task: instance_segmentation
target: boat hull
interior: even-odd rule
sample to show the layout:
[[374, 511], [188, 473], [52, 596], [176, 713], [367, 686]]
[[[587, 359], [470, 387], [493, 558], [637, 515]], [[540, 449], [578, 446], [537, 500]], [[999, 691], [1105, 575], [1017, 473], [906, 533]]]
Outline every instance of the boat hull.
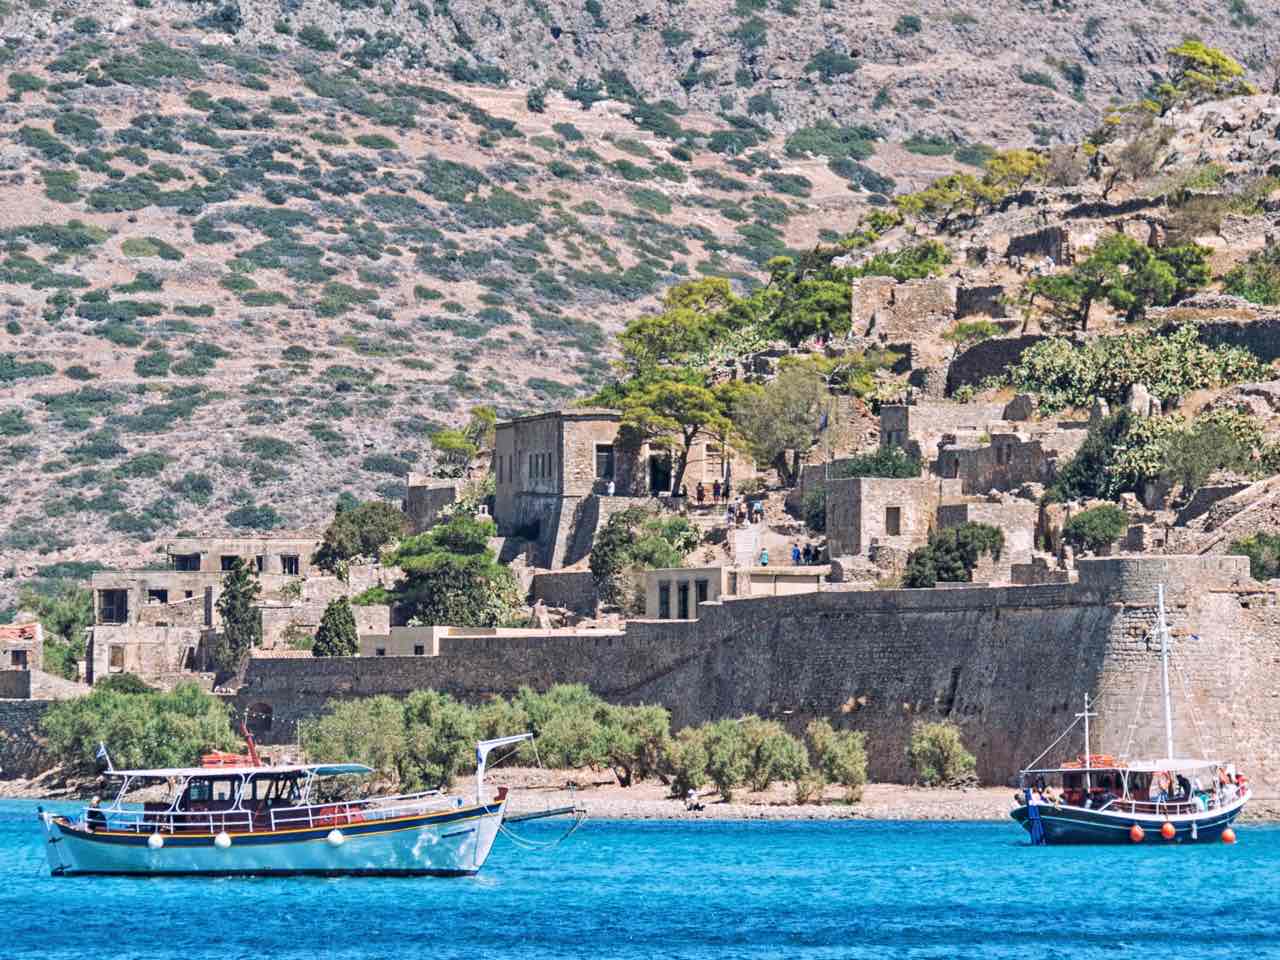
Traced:
[[[1157, 844], [1219, 841], [1223, 831], [1232, 824], [1244, 806], [1243, 802], [1195, 815], [1181, 815], [1167, 817], [1083, 809], [1039, 804], [1037, 808], [1044, 828], [1045, 842], [1050, 845], [1075, 844], [1133, 844], [1129, 831], [1136, 823], [1144, 832], [1143, 842]], [[1011, 817], [1030, 833], [1031, 823], [1028, 806], [1020, 806], [1011, 811]], [[1173, 823], [1175, 837], [1168, 841], [1160, 834], [1164, 822]]]
[[150, 835], [129, 832], [89, 831], [65, 818], [42, 814], [47, 836], [46, 852], [53, 875], [207, 875], [211, 876], [354, 875], [411, 875], [464, 876], [474, 874], [484, 865], [500, 828], [505, 801], [383, 820], [282, 831], [228, 834], [229, 844], [219, 847], [216, 834], [163, 834], [161, 846], [149, 845]]

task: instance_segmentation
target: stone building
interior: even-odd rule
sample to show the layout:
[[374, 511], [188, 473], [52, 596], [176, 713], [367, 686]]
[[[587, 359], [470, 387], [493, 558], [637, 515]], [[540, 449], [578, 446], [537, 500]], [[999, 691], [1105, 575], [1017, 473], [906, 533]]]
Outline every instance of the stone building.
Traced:
[[939, 481], [928, 476], [916, 478], [894, 478], [862, 477], [833, 479], [829, 481], [826, 504], [826, 526], [829, 556], [867, 555], [873, 546], [910, 550], [926, 543], [940, 496]]
[[855, 279], [851, 284], [851, 318], [853, 336], [873, 339], [885, 344], [918, 342], [946, 328], [956, 317], [957, 282], [951, 278], [927, 278], [899, 282], [891, 277], [874, 276]]
[[[387, 585], [397, 572], [374, 566], [352, 565], [344, 581], [312, 566], [311, 559], [320, 541], [312, 539], [262, 537], [242, 539], [176, 539], [164, 545], [170, 564], [166, 570], [102, 571], [93, 574], [94, 622], [86, 652], [86, 680], [124, 671], [151, 678], [208, 668], [208, 648], [221, 626], [217, 608], [225, 574], [236, 557], [248, 562], [261, 588], [258, 604], [263, 628], [263, 647], [267, 649], [305, 643], [315, 632], [328, 602], [340, 596], [353, 596], [377, 584]], [[354, 606], [358, 631], [386, 635], [390, 625], [387, 606]]]
[[971, 435], [975, 438], [987, 432], [991, 423], [1001, 421], [1005, 405], [998, 403], [981, 403], [959, 404], [952, 402], [923, 402], [914, 405], [888, 404], [882, 406], [880, 414], [880, 441], [882, 446], [898, 446], [932, 468], [935, 464], [940, 444], [946, 437], [953, 442], [958, 436]]
[[829, 578], [831, 568], [826, 565], [797, 566], [780, 565], [776, 566], [673, 568], [645, 571], [645, 618], [657, 620], [697, 620], [699, 605], [724, 599], [758, 596], [781, 596], [818, 591]]
[[1012, 431], [998, 431], [990, 434], [986, 441], [947, 444], [940, 450], [936, 470], [943, 479], [959, 479], [963, 494], [982, 494], [993, 490], [1009, 491], [1028, 483], [1048, 484], [1056, 474], [1056, 457], [1049, 457], [1042, 448], [1040, 441]]
[[1004, 547], [998, 560], [987, 556], [982, 557], [973, 575], [974, 582], [1009, 583], [1013, 580], [1012, 569], [1014, 565], [1030, 564], [1033, 558], [1036, 531], [1039, 518], [1039, 506], [1035, 502], [1009, 499], [996, 500], [984, 499], [973, 499], [959, 502], [943, 503], [937, 509], [937, 527], [941, 529], [959, 526], [967, 522], [982, 523], [999, 528], [1004, 536]]
[[19, 670], [43, 670], [43, 625], [37, 622], [0, 625], [0, 669]]
[[406, 492], [401, 507], [408, 520], [410, 534], [417, 535], [430, 529], [436, 523], [442, 509], [457, 499], [459, 484], [458, 480], [441, 480], [417, 474], [411, 474], [407, 482]]
[[[501, 536], [518, 536], [536, 543], [536, 564], [553, 570], [576, 562], [588, 554], [596, 530], [614, 511], [634, 505], [634, 498], [671, 496], [674, 481], [672, 453], [643, 444], [628, 444], [621, 434], [621, 413], [599, 408], [568, 408], [501, 422], [497, 425], [493, 466], [495, 481], [494, 516]], [[750, 464], [725, 463], [720, 445], [706, 440], [693, 446], [682, 484], [691, 495], [700, 481], [708, 488], [727, 471], [738, 477], [750, 474]]]

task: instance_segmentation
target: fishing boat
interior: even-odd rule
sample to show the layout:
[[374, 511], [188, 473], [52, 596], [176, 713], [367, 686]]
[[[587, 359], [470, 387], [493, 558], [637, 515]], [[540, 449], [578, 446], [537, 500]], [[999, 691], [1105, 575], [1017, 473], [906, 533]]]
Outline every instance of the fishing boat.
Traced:
[[[1173, 720], [1169, 679], [1170, 639], [1162, 585], [1157, 588], [1157, 618], [1154, 631], [1159, 638], [1166, 754], [1156, 759], [1129, 759], [1091, 753], [1090, 720], [1097, 717], [1086, 693], [1083, 710], [1057, 740], [1020, 773], [1012, 818], [1027, 830], [1034, 845], [1114, 843], [1235, 842], [1233, 823], [1251, 796], [1248, 781], [1232, 762], [1214, 757], [1179, 757], [1174, 749]], [[1084, 753], [1053, 766], [1038, 766], [1079, 725], [1083, 727]]]
[[[504, 823], [508, 790], [503, 786], [487, 797], [483, 780], [491, 751], [533, 738], [529, 733], [478, 742], [476, 787], [473, 801], [436, 790], [342, 801], [322, 799], [333, 778], [371, 776], [373, 769], [358, 763], [263, 764], [246, 732], [249, 754], [209, 754], [199, 767], [115, 770], [102, 747], [106, 778], [119, 782], [115, 799], [103, 805], [95, 801], [75, 818], [39, 811], [46, 835], [46, 852], [52, 875], [415, 875], [460, 876], [476, 874], [484, 864]], [[131, 803], [125, 799], [140, 788], [163, 786], [169, 797], [163, 801]], [[524, 816], [520, 820], [573, 812], [580, 819], [582, 811], [571, 806]]]

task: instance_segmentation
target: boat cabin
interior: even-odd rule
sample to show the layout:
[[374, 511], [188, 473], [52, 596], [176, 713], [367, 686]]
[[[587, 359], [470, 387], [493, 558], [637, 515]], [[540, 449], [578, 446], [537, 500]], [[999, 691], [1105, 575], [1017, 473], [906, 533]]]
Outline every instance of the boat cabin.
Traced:
[[[174, 768], [168, 769], [110, 771], [108, 775], [119, 779], [120, 785], [115, 799], [107, 805], [90, 807], [86, 813], [86, 826], [91, 830], [160, 831], [172, 833], [275, 829], [295, 821], [310, 826], [325, 812], [315, 797], [317, 783], [322, 779], [352, 775], [366, 776], [374, 771], [358, 763], [312, 765]], [[131, 793], [163, 787], [168, 799], [135, 803], [125, 801]]]
[[1041, 803], [1086, 809], [1155, 814], [1196, 813], [1230, 804], [1247, 789], [1246, 781], [1230, 763], [1207, 759], [1171, 759], [1122, 763], [1109, 756], [1081, 757], [1056, 768], [1030, 769], [1022, 772], [1019, 788]]

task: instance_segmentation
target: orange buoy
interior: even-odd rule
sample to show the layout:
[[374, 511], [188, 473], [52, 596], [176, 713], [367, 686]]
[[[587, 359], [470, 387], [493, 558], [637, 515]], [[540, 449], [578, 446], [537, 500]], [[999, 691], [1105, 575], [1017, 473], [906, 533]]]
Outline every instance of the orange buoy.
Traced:
[[1236, 843], [1236, 836], [1233, 829], [1228, 826], [1222, 831], [1221, 836], [1222, 842], [1229, 845]]
[[1171, 840], [1175, 838], [1176, 834], [1176, 829], [1172, 823], [1167, 820], [1161, 827], [1160, 832], [1162, 837], [1166, 840]]
[[1141, 826], [1135, 823], [1131, 827], [1129, 833], [1130, 838], [1133, 843], [1140, 843], [1144, 841], [1145, 833]]

